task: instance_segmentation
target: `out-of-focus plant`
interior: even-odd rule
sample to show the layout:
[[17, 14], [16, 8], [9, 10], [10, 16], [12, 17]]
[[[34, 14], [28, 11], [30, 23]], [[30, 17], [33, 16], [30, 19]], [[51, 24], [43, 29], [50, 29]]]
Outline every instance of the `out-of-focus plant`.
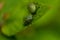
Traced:
[[17, 37], [16, 38], [16, 40], [56, 40], [60, 39], [59, 37], [60, 37], [59, 33], [60, 33], [59, 29], [60, 31], [60, 3], [59, 5], [60, 1], [60, 0], [4, 0], [0, 2], [0, 33], [1, 37], [0, 35], [0, 40], [14, 40], [9, 38], [11, 37], [14, 38], [13, 36]]

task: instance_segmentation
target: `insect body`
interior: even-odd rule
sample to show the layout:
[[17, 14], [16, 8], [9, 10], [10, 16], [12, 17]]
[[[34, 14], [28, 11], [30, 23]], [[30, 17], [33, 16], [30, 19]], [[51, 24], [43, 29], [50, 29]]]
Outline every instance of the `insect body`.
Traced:
[[25, 27], [26, 26], [30, 24], [31, 24], [32, 20], [33, 20], [32, 15], [28, 15], [25, 19], [24, 22]]
[[24, 25], [26, 26], [32, 23], [33, 17], [36, 13], [39, 7], [36, 3], [31, 3], [29, 4], [28, 5], [28, 9], [31, 14], [26, 17], [24, 21]]

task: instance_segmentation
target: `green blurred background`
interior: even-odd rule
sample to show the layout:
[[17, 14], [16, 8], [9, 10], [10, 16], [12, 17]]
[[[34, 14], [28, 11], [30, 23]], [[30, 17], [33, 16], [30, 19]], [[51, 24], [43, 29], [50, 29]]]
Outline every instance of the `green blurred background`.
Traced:
[[[4, 34], [8, 36], [15, 35], [17, 39], [18, 40], [60, 40], [60, 0], [1, 0], [0, 3], [3, 3], [4, 5], [2, 9], [0, 11], [0, 21], [3, 21], [1, 20], [5, 21], [3, 19], [2, 16], [4, 13], [10, 14], [9, 15], [8, 21], [7, 19], [4, 24], [4, 26], [2, 26], [1, 30]], [[41, 6], [37, 12], [38, 13], [34, 18], [34, 19], [31, 25], [26, 27], [23, 26], [23, 22], [24, 16], [25, 18], [28, 14], [29, 13], [27, 7], [28, 4], [32, 2], [35, 2], [39, 4], [41, 4]], [[0, 40], [10, 40], [8, 39], [0, 34]]]

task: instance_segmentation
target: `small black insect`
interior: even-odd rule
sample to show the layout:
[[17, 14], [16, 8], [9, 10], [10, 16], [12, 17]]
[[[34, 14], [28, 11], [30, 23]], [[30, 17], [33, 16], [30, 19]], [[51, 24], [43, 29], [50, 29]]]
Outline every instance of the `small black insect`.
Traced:
[[25, 18], [24, 22], [24, 26], [27, 26], [32, 23], [33, 18], [32, 15], [29, 15]]
[[31, 14], [27, 16], [24, 20], [24, 26], [27, 26], [32, 23], [33, 19], [33, 17], [36, 13], [39, 8], [40, 8], [38, 4], [39, 3], [32, 3], [28, 4], [28, 9]]
[[29, 5], [28, 3], [28, 8], [29, 12], [33, 15], [35, 15], [37, 11], [40, 7], [38, 4], [39, 3], [30, 3]]

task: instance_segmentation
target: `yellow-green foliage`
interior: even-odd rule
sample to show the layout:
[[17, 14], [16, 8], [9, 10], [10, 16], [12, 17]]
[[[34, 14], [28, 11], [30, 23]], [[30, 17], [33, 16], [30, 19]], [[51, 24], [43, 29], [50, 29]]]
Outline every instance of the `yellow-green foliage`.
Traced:
[[[16, 35], [17, 40], [60, 40], [60, 0], [2, 0], [4, 1], [0, 1], [2, 2], [4, 6], [3, 7], [0, 11], [0, 22], [3, 21], [4, 23], [4, 24], [1, 29], [1, 32], [8, 36]], [[35, 15], [31, 25], [24, 27], [24, 24], [23, 26], [24, 20], [23, 19], [29, 14], [30, 14], [27, 8], [27, 6], [29, 3], [33, 3], [31, 2], [35, 2], [39, 4], [40, 6], [40, 7], [37, 12], [37, 14]], [[6, 40], [4, 39], [8, 40], [6, 38], [1, 35], [0, 38], [0, 40]], [[7, 17], [3, 17], [4, 14], [8, 14], [8, 16]], [[5, 18], [7, 19], [2, 19]]]

